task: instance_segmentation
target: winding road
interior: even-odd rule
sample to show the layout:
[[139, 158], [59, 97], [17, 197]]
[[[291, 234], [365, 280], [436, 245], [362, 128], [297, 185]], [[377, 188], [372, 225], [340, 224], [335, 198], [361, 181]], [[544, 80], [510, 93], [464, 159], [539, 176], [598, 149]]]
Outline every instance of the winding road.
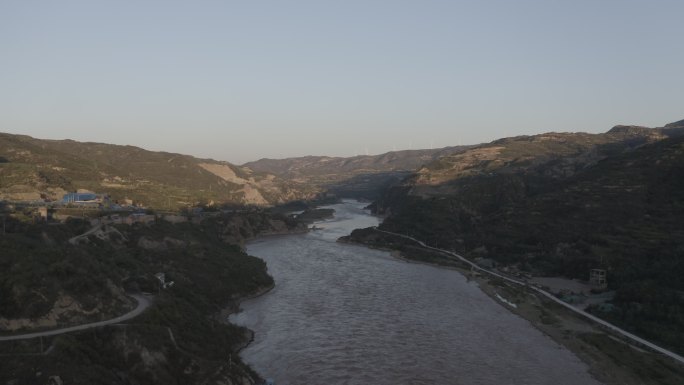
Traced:
[[138, 302], [137, 307], [131, 311], [125, 314], [115, 318], [103, 321], [96, 322], [63, 328], [44, 331], [18, 335], [0, 336], [0, 341], [6, 341], [30, 339], [40, 337], [45, 337], [94, 328], [119, 323], [129, 320], [143, 313], [151, 304], [150, 298], [142, 295], [132, 294], [131, 296]]
[[381, 230], [374, 226], [375, 231], [405, 238], [413, 241], [425, 248], [437, 251], [454, 257], [470, 266], [474, 269], [497, 277], [512, 283], [523, 286], [535, 291], [551, 300], [576, 313], [608, 329], [613, 332], [641, 345], [644, 346], [684, 364], [684, 357], [641, 338], [610, 323], [571, 305], [561, 300], [550, 293], [535, 286], [529, 285], [527, 282], [511, 278], [493, 271], [483, 268], [462, 256], [451, 251], [429, 246], [423, 242], [410, 236], [402, 234]]

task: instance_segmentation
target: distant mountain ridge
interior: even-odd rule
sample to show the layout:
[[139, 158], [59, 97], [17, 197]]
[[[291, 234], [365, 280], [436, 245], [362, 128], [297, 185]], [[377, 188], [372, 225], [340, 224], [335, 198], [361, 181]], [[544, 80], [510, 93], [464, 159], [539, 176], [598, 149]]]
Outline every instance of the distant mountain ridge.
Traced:
[[684, 127], [684, 119], [676, 122], [670, 123], [665, 125], [665, 128], [677, 128]]
[[172, 153], [148, 151], [137, 147], [95, 143], [86, 143], [69, 140], [48, 140], [36, 139], [28, 136], [0, 133], [0, 199], [28, 200], [46, 198], [54, 200], [59, 199], [65, 192], [80, 189], [109, 193], [115, 199], [127, 198], [155, 208], [172, 208], [204, 202], [263, 205], [275, 204], [292, 200], [311, 198], [316, 193], [305, 186], [293, 184], [271, 174], [259, 173], [229, 163]]
[[110, 194], [115, 200], [129, 199], [153, 208], [172, 208], [200, 203], [217, 203], [271, 205], [297, 200], [313, 199], [321, 191], [329, 190], [342, 196], [371, 197], [388, 186], [398, 182], [417, 168], [442, 156], [461, 151], [469, 146], [452, 147], [430, 150], [412, 150], [396, 151], [374, 156], [337, 157], [313, 156], [278, 160], [264, 159], [239, 166], [225, 162], [166, 152], [150, 151], [137, 147], [68, 140], [44, 140], [22, 135], [0, 133], [0, 200], [58, 200], [69, 191], [84, 190]]
[[405, 150], [393, 151], [377, 155], [360, 155], [349, 157], [309, 156], [280, 159], [271, 159], [265, 158], [243, 164], [244, 167], [248, 167], [255, 171], [270, 172], [280, 176], [287, 176], [293, 178], [300, 176], [334, 174], [343, 172], [390, 171], [403, 171], [412, 170], [435, 159], [469, 147], [470, 146], [453, 146], [436, 149]]
[[399, 181], [420, 167], [444, 156], [464, 151], [472, 146], [455, 146], [436, 149], [408, 150], [394, 151], [376, 155], [362, 155], [351, 157], [310, 156], [280, 159], [262, 159], [244, 164], [242, 166], [254, 171], [270, 173], [297, 183], [312, 185], [344, 196], [371, 198], [390, 185]]

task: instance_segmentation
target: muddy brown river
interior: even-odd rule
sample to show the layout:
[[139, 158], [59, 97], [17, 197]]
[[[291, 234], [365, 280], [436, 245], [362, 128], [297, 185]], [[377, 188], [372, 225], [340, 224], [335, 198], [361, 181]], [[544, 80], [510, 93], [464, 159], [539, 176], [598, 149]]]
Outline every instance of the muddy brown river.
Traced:
[[263, 376], [274, 380], [277, 385], [352, 384], [464, 384], [586, 385], [599, 384], [587, 373], [588, 367], [569, 351], [487, 296], [472, 282], [456, 271], [399, 261], [386, 252], [355, 245], [337, 243], [335, 239], [350, 233], [353, 229], [377, 225], [379, 220], [364, 211], [360, 202], [347, 201], [331, 207], [336, 210], [336, 218], [316, 224], [324, 229], [305, 234], [268, 237], [249, 243], [247, 252], [265, 260], [276, 283], [275, 289], [265, 295], [242, 303], [243, 311], [231, 317], [231, 321], [255, 330], [255, 341], [241, 353], [242, 358]]

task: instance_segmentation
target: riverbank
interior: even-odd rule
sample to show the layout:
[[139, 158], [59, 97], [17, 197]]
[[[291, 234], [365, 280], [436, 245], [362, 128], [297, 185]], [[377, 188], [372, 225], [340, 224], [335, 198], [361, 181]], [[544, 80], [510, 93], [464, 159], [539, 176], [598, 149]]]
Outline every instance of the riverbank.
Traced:
[[371, 228], [354, 231], [353, 236], [340, 238], [340, 242], [354, 243], [377, 249], [389, 250], [394, 257], [410, 263], [426, 264], [459, 271], [470, 281], [476, 283], [481, 290], [495, 301], [513, 313], [521, 317], [556, 342], [572, 352], [588, 365], [590, 374], [599, 381], [608, 385], [629, 384], [680, 384], [684, 374], [684, 366], [659, 354], [636, 347], [611, 334], [594, 323], [583, 318], [560, 305], [520, 285], [516, 285], [499, 278], [472, 272], [463, 262], [446, 258], [440, 253], [420, 247], [407, 240], [376, 233]]
[[559, 305], [521, 287], [515, 287], [500, 280], [480, 276], [469, 278], [477, 283], [482, 291], [511, 312], [527, 320], [530, 324], [573, 353], [589, 366], [592, 376], [606, 385], [668, 384], [679, 384], [684, 375], [684, 368], [674, 361], [662, 356], [634, 346], [614, 336], [592, 323]]
[[[275, 282], [270, 285], [260, 288], [254, 292], [247, 295], [236, 298], [230, 305], [222, 309], [219, 313], [214, 316], [215, 320], [227, 325], [233, 325], [229, 320], [230, 316], [241, 311], [240, 306], [244, 301], [257, 298], [266, 294], [273, 290], [275, 287]], [[254, 339], [254, 331], [247, 328], [245, 328], [247, 331], [244, 342], [234, 348], [235, 352], [238, 354], [252, 343]]]
[[[292, 226], [288, 225], [284, 221], [275, 226], [272, 220], [270, 230], [262, 230], [252, 236], [245, 237], [239, 244], [241, 249], [246, 252], [246, 245], [250, 242], [272, 237], [292, 235], [305, 234], [311, 231], [306, 224], [314, 221], [304, 221], [296, 217], [296, 225]], [[274, 289], [276, 285], [274, 281], [272, 284], [265, 286], [259, 288], [253, 292], [245, 295], [233, 298], [231, 302], [212, 317], [217, 321], [225, 325], [232, 326], [236, 326], [229, 321], [229, 317], [240, 312], [240, 306], [243, 302], [260, 297], [268, 293]], [[243, 328], [245, 331], [243, 341], [239, 344], [233, 347], [233, 351], [238, 354], [249, 346], [254, 340], [255, 336], [255, 332], [248, 328]], [[313, 212], [312, 217], [319, 220], [331, 218], [334, 214], [334, 210], [327, 210], [309, 209], [304, 212]], [[259, 377], [259, 381], [263, 382], [264, 380], [257, 372], [250, 368]]]
[[0, 346], [0, 383], [46, 383], [48, 374], [60, 376], [65, 383], [173, 383], [196, 384], [223, 383], [259, 383], [259, 377], [238, 357], [237, 352], [251, 337], [244, 328], [217, 322], [215, 316], [224, 306], [265, 292], [273, 285], [264, 262], [243, 252], [238, 245], [227, 240], [287, 227], [294, 228], [296, 224], [286, 218], [273, 218], [261, 213], [246, 213], [243, 218], [232, 216], [209, 218], [201, 223], [172, 223], [161, 221], [139, 226], [115, 226], [122, 236], [103, 239], [92, 237], [78, 245], [68, 245], [68, 239], [84, 232], [86, 225], [60, 227], [40, 226], [9, 234], [3, 240], [3, 258], [20, 270], [12, 275], [14, 288], [29, 288], [38, 294], [31, 297], [33, 303], [19, 297], [14, 301], [20, 306], [3, 308], [3, 316], [23, 316], [23, 308], [41, 309], [35, 305], [55, 303], [52, 295], [67, 295], [95, 307], [108, 300], [97, 289], [112, 282], [122, 289], [157, 293], [154, 304], [133, 320], [119, 319], [113, 324], [99, 323], [87, 331], [68, 329], [70, 333], [18, 341], [1, 341]]
[[493, 304], [479, 288], [452, 272], [427, 266], [413, 266], [395, 260], [385, 252], [373, 251], [364, 246], [338, 244], [336, 240], [356, 229], [378, 226], [378, 218], [369, 216], [356, 201], [333, 207], [338, 211], [333, 221], [326, 221], [323, 229], [304, 236], [276, 237], [248, 243], [246, 251], [264, 260], [278, 287], [268, 295], [241, 304], [242, 311], [230, 317], [230, 322], [255, 330], [255, 341], [240, 353], [241, 358], [262, 375], [284, 383], [309, 383], [390, 384], [416, 382], [431, 383], [451, 383], [455, 377], [480, 383], [545, 384], [598, 384], [588, 372], [588, 368], [567, 349], [563, 349], [525, 321]]

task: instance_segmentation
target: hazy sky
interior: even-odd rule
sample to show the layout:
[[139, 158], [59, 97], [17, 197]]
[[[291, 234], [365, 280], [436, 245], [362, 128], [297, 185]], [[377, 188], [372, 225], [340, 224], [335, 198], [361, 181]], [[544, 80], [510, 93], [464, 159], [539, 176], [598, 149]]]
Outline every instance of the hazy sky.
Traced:
[[137, 145], [149, 149], [184, 153], [240, 163], [264, 157], [278, 158], [291, 156], [376, 154], [396, 149], [436, 147], [489, 141], [500, 137], [554, 131], [602, 132], [619, 123], [658, 126], [684, 118], [684, 0], [438, 1], [428, 0], [244, 1], [50, 0], [0, 0], [0, 131], [49, 138]]

